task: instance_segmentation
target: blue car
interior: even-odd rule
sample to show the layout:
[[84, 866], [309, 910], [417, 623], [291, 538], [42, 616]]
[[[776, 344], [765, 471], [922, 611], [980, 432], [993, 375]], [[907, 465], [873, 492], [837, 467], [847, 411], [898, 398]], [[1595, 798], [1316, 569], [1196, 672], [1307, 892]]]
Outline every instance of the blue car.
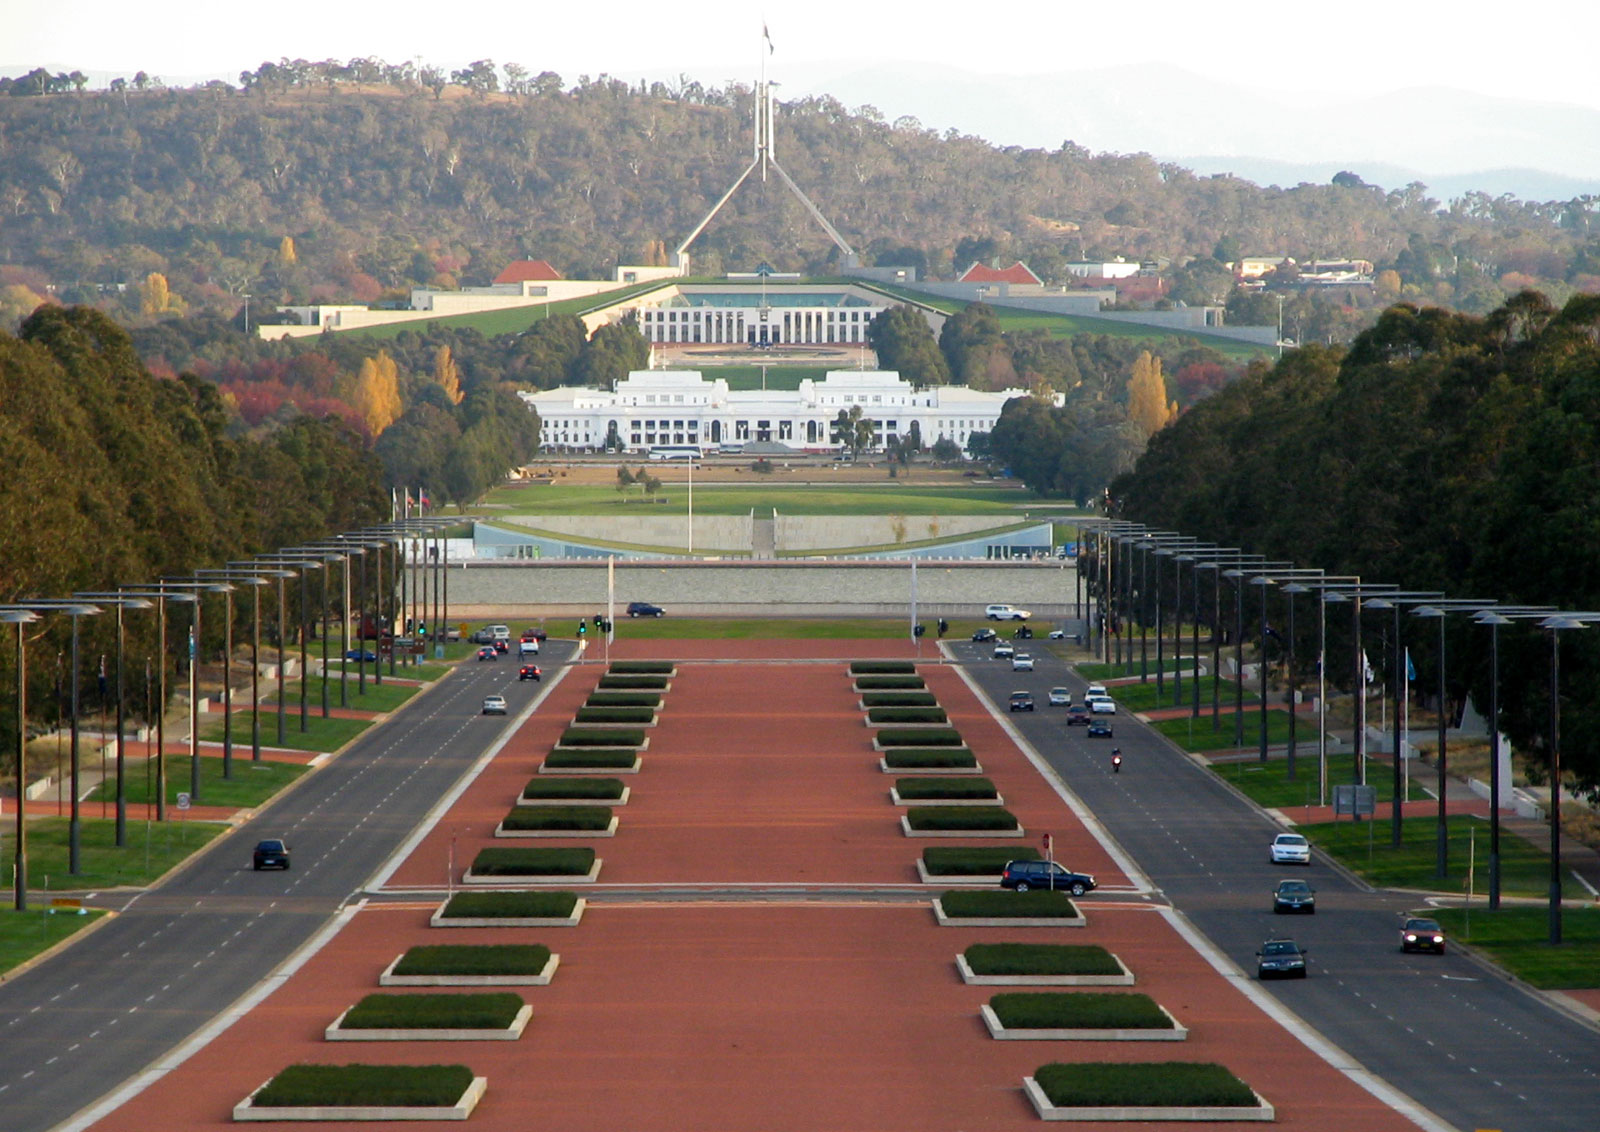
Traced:
[[374, 663], [377, 659], [376, 653], [371, 650], [365, 649], [352, 648], [345, 653], [345, 660], [352, 661]]

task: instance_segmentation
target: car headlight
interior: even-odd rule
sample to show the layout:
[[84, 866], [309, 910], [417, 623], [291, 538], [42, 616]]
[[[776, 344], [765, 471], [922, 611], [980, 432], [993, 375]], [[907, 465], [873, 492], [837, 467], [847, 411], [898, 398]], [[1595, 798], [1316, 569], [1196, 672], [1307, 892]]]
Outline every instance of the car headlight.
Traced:
[[1417, 938], [1418, 938], [1415, 933], [1406, 933], [1405, 938], [1406, 942], [1416, 942]]

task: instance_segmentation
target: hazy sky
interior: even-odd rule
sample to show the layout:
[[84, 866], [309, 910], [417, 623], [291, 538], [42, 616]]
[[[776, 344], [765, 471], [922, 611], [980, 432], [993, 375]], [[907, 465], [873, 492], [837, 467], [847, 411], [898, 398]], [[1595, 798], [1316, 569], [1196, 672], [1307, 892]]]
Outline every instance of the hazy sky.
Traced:
[[[1172, 65], [1224, 81], [1273, 84], [1306, 98], [1368, 95], [1402, 87], [1438, 85], [1526, 99], [1600, 107], [1595, 48], [1600, 39], [1600, 4], [1593, 0], [1553, 0], [1513, 10], [1434, 0], [1350, 0], [1314, 5], [1282, 0], [1151, 0], [1129, 5], [1051, 0], [989, 5], [943, 0], [886, 4], [814, 0], [765, 6], [779, 71], [785, 65], [882, 60], [937, 62], [981, 73], [1037, 73], [1145, 62]], [[757, 66], [763, 5], [725, 0], [620, 0], [592, 5], [543, 0], [454, 4], [397, 0], [241, 6], [209, 0], [166, 0], [151, 6], [116, 0], [0, 0], [0, 66], [12, 71], [39, 64], [92, 71], [147, 72], [173, 79], [237, 73], [283, 56], [315, 59], [375, 55], [393, 63], [419, 55], [427, 62], [456, 66], [482, 57], [557, 72], [569, 81], [604, 71], [620, 77], [682, 69], [707, 84], [751, 76]]]

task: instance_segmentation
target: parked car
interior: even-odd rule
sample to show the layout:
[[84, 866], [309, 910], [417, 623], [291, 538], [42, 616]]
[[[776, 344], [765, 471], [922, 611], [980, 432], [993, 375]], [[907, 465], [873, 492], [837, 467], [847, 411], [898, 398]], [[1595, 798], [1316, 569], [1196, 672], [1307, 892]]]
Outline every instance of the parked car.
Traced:
[[647, 602], [635, 601], [628, 604], [626, 611], [626, 615], [631, 618], [644, 617], [659, 617], [664, 616], [664, 608]]
[[1256, 953], [1257, 961], [1257, 978], [1264, 980], [1272, 977], [1293, 978], [1305, 978], [1307, 974], [1306, 951], [1292, 940], [1284, 939], [1268, 939]]
[[1048, 695], [1048, 702], [1050, 706], [1068, 706], [1072, 703], [1070, 691], [1066, 688], [1058, 686], [1050, 689]]
[[1275, 914], [1296, 912], [1315, 913], [1315, 890], [1305, 881], [1287, 880], [1279, 883], [1273, 893], [1273, 910]]
[[1031, 612], [1016, 608], [1008, 604], [999, 603], [986, 606], [985, 617], [989, 620], [1009, 620], [1024, 621], [1031, 617]]
[[985, 627], [977, 630], [972, 634], [971, 640], [974, 642], [984, 642], [997, 639], [997, 634], [993, 629]]
[[491, 624], [483, 627], [473, 634], [471, 639], [474, 643], [489, 644], [502, 640], [509, 641], [510, 635], [509, 626], [502, 624]]
[[1031, 692], [1025, 691], [1015, 691], [1010, 694], [1009, 710], [1013, 712], [1020, 711], [1027, 711], [1031, 712], [1035, 710], [1034, 698]]
[[377, 654], [373, 650], [352, 648], [345, 653], [345, 660], [350, 661], [373, 663], [377, 661]]
[[1096, 888], [1096, 880], [1092, 875], [1076, 873], [1056, 863], [1042, 860], [1019, 859], [1008, 862], [1005, 866], [1000, 881], [1002, 888], [1023, 892], [1033, 889], [1050, 889], [1065, 890], [1077, 897]]
[[1067, 726], [1086, 725], [1091, 722], [1090, 711], [1086, 705], [1079, 704], [1069, 706], [1066, 715]]
[[1302, 834], [1282, 833], [1275, 837], [1270, 848], [1270, 857], [1272, 864], [1283, 863], [1310, 865], [1310, 843]]
[[486, 661], [494, 661], [498, 659], [498, 651], [491, 645], [487, 645], [477, 649], [476, 658], [479, 662]]
[[484, 698], [482, 706], [482, 714], [487, 715], [493, 714], [506, 715], [508, 710], [507, 701], [503, 695], [489, 695]]
[[253, 851], [252, 860], [253, 869], [257, 871], [268, 868], [280, 868], [286, 870], [290, 869], [290, 849], [282, 839], [266, 839], [258, 842]]
[[1405, 922], [1400, 935], [1402, 952], [1431, 951], [1441, 955], [1445, 953], [1446, 945], [1445, 935], [1436, 920], [1424, 918], [1409, 918]]
[[1117, 708], [1114, 700], [1105, 695], [1095, 696], [1086, 697], [1086, 703], [1091, 713], [1096, 714], [1109, 714], [1113, 715], [1117, 713]]
[[1068, 635], [1064, 629], [1057, 629], [1049, 630], [1048, 639], [1055, 640], [1061, 640], [1066, 639]]
[[1087, 736], [1092, 738], [1101, 737], [1108, 738], [1113, 736], [1113, 727], [1108, 723], [1101, 720], [1092, 720], [1088, 725]]
[[1031, 655], [1027, 653], [1015, 653], [1012, 659], [1012, 667], [1014, 671], [1025, 671], [1032, 672], [1034, 669], [1034, 661]]
[[1012, 645], [1003, 641], [997, 641], [992, 654], [994, 659], [1010, 659], [1015, 655], [1015, 651]]

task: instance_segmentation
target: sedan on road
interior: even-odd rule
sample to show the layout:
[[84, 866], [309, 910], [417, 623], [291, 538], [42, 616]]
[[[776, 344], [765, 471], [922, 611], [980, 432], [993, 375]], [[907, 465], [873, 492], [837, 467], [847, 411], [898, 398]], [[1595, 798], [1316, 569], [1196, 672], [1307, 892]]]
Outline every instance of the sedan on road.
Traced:
[[372, 663], [377, 662], [377, 654], [373, 651], [369, 649], [360, 649], [352, 648], [345, 653], [345, 659], [349, 661]]
[[501, 695], [489, 695], [484, 698], [482, 706], [482, 714], [487, 715], [495, 714], [506, 715], [508, 710], [507, 700]]
[[1286, 978], [1303, 978], [1307, 977], [1306, 951], [1290, 939], [1271, 939], [1263, 943], [1257, 953], [1257, 978], [1263, 980], [1277, 977]]
[[1117, 714], [1116, 702], [1107, 695], [1090, 695], [1085, 699], [1089, 709], [1093, 714]]
[[1302, 912], [1315, 915], [1315, 891], [1307, 882], [1296, 880], [1286, 880], [1278, 884], [1273, 893], [1273, 910], [1274, 914]]
[[1068, 706], [1066, 717], [1067, 726], [1086, 725], [1092, 721], [1088, 707], [1081, 704]]
[[641, 601], [630, 602], [626, 610], [626, 615], [631, 618], [644, 617], [651, 617], [658, 618], [664, 616], [665, 612], [663, 608], [652, 603]]
[[972, 633], [971, 640], [974, 642], [984, 642], [997, 639], [997, 633], [991, 628], [981, 628]]
[[1065, 890], [1077, 897], [1096, 888], [1096, 881], [1093, 875], [1076, 873], [1056, 863], [1042, 860], [1019, 859], [1008, 862], [1005, 866], [1000, 881], [1002, 888], [1023, 892], [1033, 889], [1048, 889]]
[[1275, 837], [1270, 848], [1271, 863], [1310, 864], [1310, 843], [1302, 834], [1284, 833]]
[[1058, 686], [1050, 689], [1048, 693], [1048, 702], [1050, 706], [1070, 706], [1072, 702], [1070, 693], [1067, 688]]
[[1087, 737], [1096, 738], [1109, 738], [1113, 736], [1113, 729], [1110, 724], [1102, 720], [1093, 720], [1088, 723]]
[[1409, 918], [1405, 922], [1400, 935], [1402, 952], [1421, 951], [1429, 951], [1443, 955], [1446, 947], [1445, 936], [1437, 921], [1426, 918]]
[[527, 664], [521, 666], [519, 670], [519, 681], [533, 680], [537, 682], [541, 680], [542, 674], [541, 670], [537, 665]]
[[496, 661], [499, 655], [496, 649], [492, 646], [485, 646], [478, 649], [476, 654], [476, 658], [479, 662], [486, 661]]
[[1015, 651], [1011, 644], [1001, 641], [996, 644], [992, 655], [994, 659], [1009, 659], [1013, 658]]
[[1027, 653], [1016, 653], [1012, 659], [1012, 667], [1014, 671], [1028, 671], [1030, 672], [1034, 670], [1034, 661], [1031, 655]]
[[253, 851], [252, 864], [254, 870], [258, 871], [269, 868], [280, 868], [286, 870], [290, 869], [290, 852], [286, 843], [281, 839], [266, 839], [257, 843]]
[[1010, 712], [1027, 711], [1031, 712], [1035, 710], [1035, 702], [1032, 693], [1027, 691], [1015, 691], [1010, 694], [1009, 703]]

